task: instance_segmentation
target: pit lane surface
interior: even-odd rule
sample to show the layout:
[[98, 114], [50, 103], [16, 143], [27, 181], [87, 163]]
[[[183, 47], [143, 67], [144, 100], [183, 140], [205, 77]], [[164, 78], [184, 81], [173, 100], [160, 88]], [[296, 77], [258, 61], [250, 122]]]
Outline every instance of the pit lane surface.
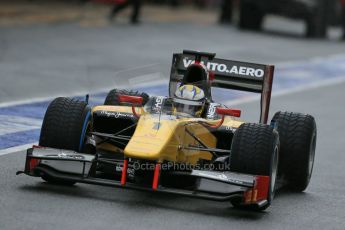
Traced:
[[[84, 95], [91, 92], [90, 103], [95, 104], [102, 104], [109, 89], [131, 87], [156, 95], [166, 95], [172, 52], [181, 52], [183, 48], [215, 51], [220, 58], [271, 64], [276, 64], [273, 93], [292, 90], [296, 87], [302, 88], [345, 77], [345, 57], [343, 44], [334, 40], [307, 40], [300, 36], [300, 24], [281, 20], [269, 20], [266, 24], [267, 29], [264, 34], [239, 31], [232, 27], [218, 27], [211, 24], [173, 23], [145, 23], [139, 27], [132, 27], [121, 24], [110, 25], [106, 27], [96, 27], [84, 28], [72, 23], [39, 25], [22, 27], [0, 27], [0, 155], [9, 152], [8, 148], [34, 143], [38, 140], [42, 118], [50, 100], [57, 96]], [[215, 100], [223, 103], [247, 96], [237, 91], [223, 90], [213, 94]], [[283, 28], [286, 34], [278, 34], [271, 31], [275, 28]], [[33, 99], [44, 97], [40, 102], [33, 103]], [[15, 103], [19, 100], [29, 104]], [[146, 87], [138, 85], [146, 82]]]
[[[312, 114], [317, 118], [319, 134], [315, 170], [311, 184], [306, 193], [296, 194], [281, 192], [269, 210], [263, 213], [249, 213], [233, 209], [230, 204], [196, 200], [173, 196], [146, 193], [79, 184], [72, 187], [60, 187], [43, 183], [40, 179], [21, 176], [15, 176], [15, 172], [24, 167], [24, 152], [14, 152], [0, 157], [0, 229], [154, 229], [158, 228], [175, 229], [344, 229], [345, 213], [343, 209], [345, 202], [344, 170], [345, 159], [342, 146], [345, 140], [344, 109], [344, 82], [339, 84], [273, 98], [271, 111], [286, 110], [304, 112]], [[343, 44], [333, 41], [306, 40], [298, 36], [285, 37], [269, 33], [261, 34], [242, 32], [230, 28], [174, 24], [143, 25], [137, 28], [121, 25], [115, 28], [80, 28], [74, 25], [61, 24], [53, 27], [45, 25], [20, 28], [0, 28], [1, 50], [0, 66], [1, 68], [0, 101], [5, 102], [43, 96], [68, 95], [77, 92], [88, 92], [106, 87], [113, 87], [123, 80], [115, 77], [117, 72], [124, 69], [130, 69], [134, 62], [138, 65], [148, 65], [159, 62], [168, 73], [172, 52], [185, 48], [215, 51], [222, 57], [273, 64], [343, 53], [345, 49]], [[257, 121], [258, 102], [235, 106], [243, 109], [243, 118]], [[328, 66], [330, 74], [332, 68]]]
[[[134, 83], [128, 81], [127, 77], [131, 74], [131, 70], [144, 66], [148, 68], [154, 64], [154, 68], [169, 77], [172, 52], [180, 52], [184, 49], [190, 49], [211, 51], [217, 53], [217, 57], [222, 58], [267, 64], [275, 64], [294, 61], [303, 61], [317, 57], [323, 57], [336, 54], [341, 54], [345, 52], [345, 47], [343, 43], [336, 40], [308, 40], [302, 37], [303, 32], [299, 31], [300, 23], [289, 24], [277, 20], [266, 24], [268, 28], [282, 27], [285, 32], [281, 34], [268, 30], [264, 33], [242, 32], [233, 27], [183, 23], [147, 23], [134, 27], [122, 24], [104, 27], [85, 28], [72, 24], [39, 25], [24, 27], [0, 27], [0, 103], [42, 97], [50, 97], [80, 93], [87, 93]], [[124, 72], [128, 72], [126, 77], [122, 77]]]
[[[261, 229], [344, 229], [345, 183], [344, 184], [345, 173], [343, 169], [345, 162], [343, 147], [345, 132], [345, 125], [343, 121], [345, 114], [344, 107], [338, 106], [343, 104], [345, 83], [307, 91], [273, 98], [272, 111], [285, 110], [307, 112], [313, 114], [316, 118], [318, 126], [318, 138], [316, 159], [313, 177], [310, 185], [305, 193], [295, 194], [284, 191], [278, 194], [272, 206], [264, 213], [250, 213], [233, 209], [230, 204], [196, 200], [170, 195], [147, 193], [79, 184], [72, 187], [59, 187], [42, 182], [39, 178], [32, 178], [25, 176], [15, 176], [15, 172], [23, 167], [25, 152], [18, 152], [7, 155], [1, 157], [0, 178], [0, 217], [1, 229], [138, 229]], [[257, 103], [253, 103], [239, 105], [247, 118], [254, 120], [257, 116]]]

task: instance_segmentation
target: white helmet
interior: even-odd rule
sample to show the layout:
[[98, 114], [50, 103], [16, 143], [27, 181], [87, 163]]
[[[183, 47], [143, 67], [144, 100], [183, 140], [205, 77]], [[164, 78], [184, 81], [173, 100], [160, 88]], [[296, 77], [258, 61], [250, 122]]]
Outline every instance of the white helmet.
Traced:
[[175, 97], [173, 99], [174, 105], [174, 109], [177, 114], [190, 116], [195, 117], [200, 117], [203, 111], [205, 103], [205, 95], [203, 90], [196, 86], [192, 85], [183, 85], [179, 87], [178, 88], [175, 93]]

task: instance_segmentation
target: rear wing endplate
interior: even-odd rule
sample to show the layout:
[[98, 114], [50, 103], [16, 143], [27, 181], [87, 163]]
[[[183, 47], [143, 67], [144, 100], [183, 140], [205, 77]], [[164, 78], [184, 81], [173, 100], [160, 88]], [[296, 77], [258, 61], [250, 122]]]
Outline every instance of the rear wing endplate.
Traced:
[[[261, 107], [260, 122], [266, 124], [268, 119], [274, 71], [274, 65], [266, 65], [220, 59], [216, 58], [209, 60], [205, 56], [200, 60], [208, 69], [209, 71], [213, 72], [215, 77], [211, 84], [212, 87], [238, 90], [257, 93], [261, 93]], [[173, 55], [173, 59], [170, 80], [169, 94], [172, 97], [176, 89], [177, 84], [181, 82], [188, 66], [194, 63], [195, 56], [181, 53], [177, 53]]]

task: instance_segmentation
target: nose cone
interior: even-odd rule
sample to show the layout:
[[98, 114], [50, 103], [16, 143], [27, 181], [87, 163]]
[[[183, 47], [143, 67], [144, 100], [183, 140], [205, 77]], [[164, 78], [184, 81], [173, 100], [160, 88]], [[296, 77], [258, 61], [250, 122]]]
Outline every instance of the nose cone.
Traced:
[[178, 122], [172, 119], [167, 119], [162, 116], [160, 119], [155, 115], [144, 115], [141, 116], [137, 126], [136, 130], [131, 139], [125, 148], [124, 153], [126, 157], [143, 159], [150, 160], [163, 160], [176, 161], [177, 157], [179, 138], [179, 133], [177, 132]]

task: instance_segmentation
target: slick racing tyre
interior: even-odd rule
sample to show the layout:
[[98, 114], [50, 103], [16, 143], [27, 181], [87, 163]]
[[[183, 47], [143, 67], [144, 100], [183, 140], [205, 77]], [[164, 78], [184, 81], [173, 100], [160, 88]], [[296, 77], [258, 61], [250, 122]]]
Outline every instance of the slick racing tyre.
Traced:
[[270, 183], [267, 204], [261, 207], [254, 205], [246, 205], [242, 204], [242, 200], [233, 200], [232, 202], [233, 206], [256, 211], [260, 211], [266, 209], [270, 205], [274, 195], [277, 175], [279, 155], [279, 137], [277, 132], [271, 127], [263, 124], [245, 123], [240, 126], [236, 131], [233, 138], [230, 156], [230, 170], [233, 172], [257, 175], [270, 176]]
[[[39, 142], [39, 146], [45, 147], [69, 150], [79, 152], [83, 151], [85, 139], [85, 137], [89, 123], [90, 117], [90, 109], [85, 102], [74, 99], [60, 97], [52, 101], [48, 107], [43, 122]], [[42, 175], [42, 179], [52, 183], [61, 184], [72, 184], [75, 182], [57, 180], [46, 175]]]
[[288, 187], [295, 191], [301, 192], [306, 189], [310, 181], [313, 169], [315, 154], [317, 134], [317, 131], [315, 119], [310, 115], [288, 112], [277, 112], [271, 121], [276, 123], [280, 138], [281, 147], [279, 173], [288, 180]]
[[145, 105], [149, 99], [149, 95], [145, 93], [137, 92], [139, 91], [126, 90], [112, 89], [108, 94], [105, 100], [104, 105], [114, 105], [112, 106], [120, 105], [124, 105], [123, 103], [119, 102], [119, 95], [125, 95], [134, 96], [138, 96], [143, 98], [143, 105]]

